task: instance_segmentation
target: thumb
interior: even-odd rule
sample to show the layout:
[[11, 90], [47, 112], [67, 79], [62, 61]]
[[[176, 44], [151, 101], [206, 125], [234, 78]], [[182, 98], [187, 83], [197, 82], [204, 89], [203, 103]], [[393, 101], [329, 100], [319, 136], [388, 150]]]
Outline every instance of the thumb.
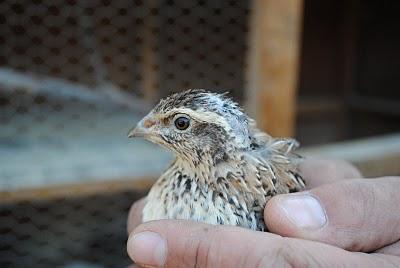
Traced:
[[369, 252], [390, 244], [400, 239], [400, 205], [400, 196], [398, 192], [400, 181], [400, 177], [388, 177], [377, 179], [365, 179], [349, 180], [321, 186], [306, 192], [276, 196], [268, 202], [264, 212], [264, 217], [269, 230], [274, 233], [286, 236], [300, 238], [322, 242], [337, 246], [348, 250]]

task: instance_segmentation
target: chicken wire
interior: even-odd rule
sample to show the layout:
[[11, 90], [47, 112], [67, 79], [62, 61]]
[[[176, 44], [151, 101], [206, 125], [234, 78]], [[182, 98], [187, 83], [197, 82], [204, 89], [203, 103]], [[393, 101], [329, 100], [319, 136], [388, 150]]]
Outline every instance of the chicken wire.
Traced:
[[[153, 88], [157, 91], [155, 99], [176, 90], [193, 87], [210, 88], [219, 88], [232, 91], [237, 98], [242, 97], [244, 59], [246, 47], [247, 19], [249, 11], [247, 1], [126, 1], [46, 1], [36, 0], [34, 1], [3, 1], [0, 5], [1, 38], [0, 66], [12, 69], [22, 73], [31, 73], [54, 77], [83, 84], [96, 91], [103, 87], [105, 91], [126, 91], [135, 96], [143, 96]], [[145, 84], [145, 79], [150, 79], [152, 83]], [[148, 78], [149, 74], [155, 77]]]
[[[47, 0], [19, 1], [0, 1], [0, 200], [4, 200], [7, 193], [29, 188], [38, 189], [44, 186], [85, 182], [95, 183], [100, 180], [112, 180], [116, 178], [157, 177], [172, 158], [170, 154], [146, 142], [125, 140], [127, 131], [160, 98], [172, 92], [188, 88], [205, 88], [229, 92], [237, 101], [243, 100], [244, 76], [250, 1], [141, 1], [121, 0], [107, 1]], [[129, 262], [125, 250], [126, 233], [125, 227], [128, 208], [142, 193], [117, 193], [111, 195], [97, 194], [80, 198], [60, 198], [44, 201], [12, 201], [0, 204], [0, 267], [125, 267]]]
[[127, 238], [126, 229], [127, 212], [133, 201], [144, 194], [143, 193], [127, 192], [119, 192], [112, 195], [100, 194], [79, 198], [59, 198], [49, 201], [22, 201], [0, 205], [0, 237], [0, 267], [63, 267], [67, 268], [90, 267], [127, 267], [130, 263], [125, 248]]

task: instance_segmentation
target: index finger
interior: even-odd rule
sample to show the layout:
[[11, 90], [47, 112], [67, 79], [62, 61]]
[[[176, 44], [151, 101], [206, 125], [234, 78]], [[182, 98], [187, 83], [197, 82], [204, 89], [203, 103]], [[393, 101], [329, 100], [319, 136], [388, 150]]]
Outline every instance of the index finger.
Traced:
[[136, 227], [142, 223], [142, 211], [144, 207], [145, 203], [145, 198], [143, 198], [133, 203], [133, 204], [130, 209], [128, 216], [127, 226], [127, 230], [128, 234], [132, 232]]
[[307, 189], [311, 189], [318, 186], [325, 184], [336, 182], [342, 180], [358, 178], [362, 178], [362, 175], [358, 169], [351, 164], [345, 161], [336, 159], [326, 160], [328, 159], [316, 159], [310, 158], [305, 160], [299, 164], [299, 170], [303, 177], [306, 182]]

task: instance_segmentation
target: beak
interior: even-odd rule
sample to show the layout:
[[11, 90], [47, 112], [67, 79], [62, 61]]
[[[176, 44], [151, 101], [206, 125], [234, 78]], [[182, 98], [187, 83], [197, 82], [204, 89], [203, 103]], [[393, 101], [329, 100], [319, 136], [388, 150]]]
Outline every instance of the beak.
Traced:
[[128, 136], [128, 138], [139, 137], [144, 137], [145, 135], [145, 131], [141, 128], [137, 126], [133, 128], [129, 131]]
[[139, 137], [146, 137], [151, 134], [151, 126], [154, 125], [153, 121], [150, 119], [146, 117], [145, 117], [133, 128], [128, 132], [128, 138]]

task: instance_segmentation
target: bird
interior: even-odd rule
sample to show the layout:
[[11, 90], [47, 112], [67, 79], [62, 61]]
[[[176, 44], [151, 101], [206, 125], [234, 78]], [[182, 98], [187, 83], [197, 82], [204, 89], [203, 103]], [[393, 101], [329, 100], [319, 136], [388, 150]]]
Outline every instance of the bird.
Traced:
[[201, 89], [190, 89], [175, 93], [159, 101], [152, 110], [129, 131], [128, 137], [142, 137], [173, 152], [176, 158], [152, 186], [146, 198], [146, 203], [142, 212], [142, 221], [169, 219], [180, 219], [197, 221], [215, 225], [234, 225], [258, 231], [268, 231], [264, 221], [263, 212], [266, 203], [275, 195], [301, 191], [306, 187], [298, 167], [302, 157], [294, 152], [299, 143], [293, 138], [275, 138], [257, 128], [255, 120], [249, 117], [239, 105], [224, 93], [217, 93]]

